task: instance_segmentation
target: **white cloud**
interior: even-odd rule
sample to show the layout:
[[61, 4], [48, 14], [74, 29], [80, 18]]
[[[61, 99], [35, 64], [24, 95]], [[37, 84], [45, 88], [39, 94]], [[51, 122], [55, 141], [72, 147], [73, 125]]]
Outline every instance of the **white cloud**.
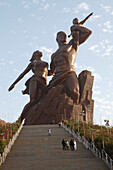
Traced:
[[108, 87], [112, 87], [113, 86], [113, 82], [111, 81], [108, 82]]
[[36, 17], [36, 14], [32, 13], [31, 15], [32, 17]]
[[113, 51], [113, 45], [110, 46], [109, 44], [108, 47], [106, 50], [108, 52]]
[[97, 85], [95, 85], [95, 89], [99, 89], [101, 88]]
[[111, 30], [108, 31], [111, 33], [113, 33], [113, 31]]
[[102, 16], [100, 15], [94, 15], [91, 17], [95, 19], [96, 18], [100, 18]]
[[9, 6], [11, 5], [5, 2], [0, 2], [0, 6]]
[[113, 114], [112, 112], [108, 111], [106, 111], [107, 116], [112, 116]]
[[53, 3], [52, 6], [56, 6], [56, 3]]
[[46, 62], [50, 63], [51, 61], [51, 54], [49, 53], [50, 54], [46, 54], [46, 56], [48, 59], [48, 61]]
[[14, 64], [14, 61], [9, 61], [9, 64]]
[[35, 36], [31, 38], [34, 40], [37, 40], [39, 38]]
[[78, 14], [79, 12], [79, 10], [75, 8], [73, 10], [73, 14]]
[[88, 48], [90, 50], [91, 50], [95, 53], [99, 53], [100, 54], [101, 53], [100, 57], [101, 56], [108, 56], [113, 55], [113, 45], [109, 45], [111, 42], [107, 39], [106, 39], [102, 41], [97, 44], [95, 44]]
[[98, 27], [101, 27], [101, 24], [98, 24]]
[[92, 46], [88, 49], [94, 51], [95, 50], [100, 46], [97, 44], [96, 44]]
[[78, 5], [79, 10], [80, 9], [83, 9], [87, 11], [89, 10], [89, 5], [86, 3], [84, 2]]
[[23, 23], [23, 19], [21, 18], [17, 18], [17, 20], [18, 22]]
[[92, 66], [80, 65], [79, 65], [76, 63], [74, 64], [75, 68], [79, 69], [79, 71], [87, 70], [93, 72], [95, 72], [95, 70]]
[[93, 66], [86, 66], [89, 71], [94, 72], [95, 72], [95, 68], [94, 70]]
[[94, 89], [93, 94], [96, 95], [97, 95], [101, 93], [101, 92], [96, 90], [96, 92]]
[[28, 4], [25, 4], [24, 7], [25, 9], [29, 10], [29, 8], [30, 8]]
[[110, 53], [108, 52], [106, 52], [101, 55], [103, 56], [110, 56]]
[[48, 53], [53, 53], [53, 49], [52, 48], [42, 47], [41, 46], [41, 50], [43, 50]]
[[64, 7], [62, 11], [62, 13], [69, 13], [70, 12], [70, 8], [66, 8]]
[[12, 30], [11, 31], [11, 32], [14, 36], [16, 33], [16, 31]]
[[106, 6], [102, 4], [99, 6], [102, 6], [100, 7], [104, 9], [106, 13], [110, 12], [111, 6], [108, 5]]
[[27, 2], [24, 0], [22, 2], [22, 4], [25, 4]]
[[111, 95], [107, 94], [107, 98], [111, 97], [109, 96]]
[[103, 46], [103, 44], [106, 44], [104, 43], [109, 44], [110, 42], [110, 41], [106, 39], [106, 40], [101, 41], [103, 42], [98, 43]]
[[95, 15], [91, 16], [91, 21], [94, 22], [94, 20], [100, 18], [102, 16], [100, 15]]
[[74, 64], [75, 68], [82, 70], [84, 70], [84, 66], [80, 65], [79, 65], [76, 63]]
[[4, 90], [3, 89], [2, 85], [1, 87], [0, 85], [0, 91]]
[[95, 50], [96, 53], [99, 53], [100, 51], [100, 49]]
[[8, 54], [12, 54], [12, 51], [8, 51]]
[[25, 34], [29, 32], [27, 30], [23, 30], [24, 35]]
[[113, 26], [112, 26], [110, 21], [106, 21], [105, 23], [104, 21], [104, 25], [107, 26], [105, 27], [109, 29], [113, 27]]
[[108, 32], [107, 29], [103, 29], [103, 32]]
[[94, 99], [96, 103], [98, 103], [100, 109], [104, 109], [104, 112], [110, 111], [112, 114], [113, 110], [113, 109], [112, 105], [113, 101], [109, 100], [105, 97], [106, 98], [102, 97], [104, 98], [99, 97], [101, 98], [97, 97], [93, 97], [96, 99]]
[[29, 10], [30, 7], [29, 6], [28, 2], [24, 0], [23, 2], [22, 0], [23, 7], [28, 10]]
[[89, 5], [86, 3], [84, 2], [80, 4], [76, 7], [72, 9], [73, 12], [71, 13], [76, 14], [83, 10], [88, 11], [89, 9]]
[[101, 79], [101, 75], [95, 72], [93, 74], [95, 83], [96, 81], [100, 81]]
[[45, 3], [47, 4], [43, 4], [42, 6], [43, 7], [39, 9], [42, 10], [43, 10], [47, 11], [50, 6], [49, 3]]
[[47, 32], [46, 31], [42, 31], [42, 34], [47, 34]]
[[0, 65], [4, 66], [5, 64], [6, 66], [6, 63], [3, 58], [2, 60], [1, 58]]
[[103, 52], [103, 56], [108, 56], [112, 55], [113, 51], [113, 45], [110, 46], [109, 44], [106, 48], [104, 54]]
[[33, 0], [33, 3], [38, 5], [39, 3], [39, 1], [37, 0]]
[[31, 46], [34, 44], [31, 42], [29, 42], [28, 45]]
[[96, 103], [94, 104], [95, 108], [99, 108], [99, 105]]
[[112, 108], [108, 105], [101, 105], [100, 108], [103, 109], [110, 109]]
[[20, 73], [20, 71], [16, 69], [14, 69], [14, 72]]

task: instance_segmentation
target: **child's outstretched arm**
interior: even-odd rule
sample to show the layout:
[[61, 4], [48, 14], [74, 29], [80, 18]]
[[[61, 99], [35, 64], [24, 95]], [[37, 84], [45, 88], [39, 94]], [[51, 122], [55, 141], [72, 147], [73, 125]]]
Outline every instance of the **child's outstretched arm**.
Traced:
[[89, 14], [84, 20], [79, 23], [80, 24], [82, 24], [83, 25], [89, 17], [93, 15], [93, 12]]

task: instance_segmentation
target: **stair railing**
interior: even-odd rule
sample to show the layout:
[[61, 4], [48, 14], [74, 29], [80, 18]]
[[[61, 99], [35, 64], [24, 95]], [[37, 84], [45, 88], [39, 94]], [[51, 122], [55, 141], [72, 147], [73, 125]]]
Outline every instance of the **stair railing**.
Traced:
[[13, 135], [12, 140], [11, 138], [8, 144], [8, 145], [5, 146], [4, 151], [1, 155], [0, 153], [0, 166], [3, 162], [4, 163], [8, 153], [10, 152], [11, 148], [18, 136], [23, 126], [25, 120], [23, 120], [19, 128], [15, 134]]
[[103, 148], [102, 150], [102, 158], [103, 160], [110, 169], [111, 170], [113, 169], [113, 161], [110, 157], [104, 150]]
[[[93, 142], [90, 147], [90, 149], [93, 153], [95, 156], [95, 157], [100, 158], [102, 159], [109, 168], [111, 170], [113, 170], [113, 161], [110, 157], [104, 150], [103, 148], [101, 152], [96, 148], [96, 147]], [[71, 128], [67, 127], [68, 126], [63, 124], [65, 123], [62, 123], [62, 127], [67, 131], [74, 137], [77, 138], [80, 143], [81, 141], [87, 150], [88, 148], [89, 143], [83, 135], [82, 138], [78, 132], [76, 134], [73, 129], [71, 131]]]

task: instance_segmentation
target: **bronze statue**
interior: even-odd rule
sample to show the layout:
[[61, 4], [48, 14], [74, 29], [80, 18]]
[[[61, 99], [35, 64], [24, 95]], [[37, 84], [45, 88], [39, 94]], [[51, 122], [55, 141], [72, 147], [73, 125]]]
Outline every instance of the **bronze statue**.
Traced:
[[30, 96], [30, 100], [28, 104], [27, 103], [23, 110], [20, 118], [22, 121], [27, 115], [28, 110], [29, 112], [30, 107], [37, 103], [40, 99], [44, 92], [47, 84], [48, 67], [48, 63], [41, 60], [42, 54], [43, 53], [39, 51], [35, 51], [32, 56], [31, 61], [30, 59], [30, 63], [27, 67], [19, 76], [9, 88], [8, 90], [11, 91], [18, 82], [19, 82], [31, 69], [34, 74], [31, 78], [29, 78], [25, 84], [26, 85], [26, 89], [23, 92], [23, 94], [29, 94]]
[[89, 17], [93, 15], [93, 12], [91, 13], [83, 20], [79, 22], [79, 19], [78, 18], [74, 18], [73, 20], [73, 24], [70, 29], [71, 31], [71, 33], [68, 37], [72, 36], [72, 32], [74, 31], [74, 26], [79, 25], [79, 26], [83, 26], [83, 24], [87, 21]]
[[65, 93], [72, 98], [75, 104], [78, 104], [79, 102], [79, 95], [80, 97], [79, 90], [79, 85], [78, 80], [76, 75], [76, 71], [74, 67], [74, 65], [78, 49], [78, 46], [86, 41], [90, 35], [91, 35], [92, 31], [84, 27], [80, 27], [79, 25], [74, 25], [75, 35], [74, 40], [73, 37], [67, 45], [67, 38], [65, 33], [61, 31], [57, 33], [57, 37], [56, 40], [58, 44], [59, 48], [56, 52], [52, 54], [51, 58], [51, 62], [50, 66], [49, 75], [55, 74], [54, 75], [47, 88], [49, 89], [50, 88], [56, 86], [60, 84], [64, 84]]
[[[77, 25], [82, 27], [83, 25], [86, 21], [86, 19], [87, 21], [89, 17], [93, 15], [93, 12], [89, 14], [85, 19], [80, 22], [79, 22], [78, 18], [74, 18], [73, 20], [73, 24], [70, 29], [71, 30], [71, 34], [67, 36], [70, 37], [72, 36], [74, 40], [75, 39], [75, 35], [76, 27]], [[81, 33], [80, 31], [79, 34]]]

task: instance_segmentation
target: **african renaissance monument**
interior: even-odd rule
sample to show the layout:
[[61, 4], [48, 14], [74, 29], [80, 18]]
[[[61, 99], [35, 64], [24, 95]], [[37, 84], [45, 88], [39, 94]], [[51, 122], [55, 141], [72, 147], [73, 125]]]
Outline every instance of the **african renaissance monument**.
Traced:
[[[94, 78], [89, 70], [83, 70], [77, 77], [74, 66], [79, 46], [85, 42], [89, 38], [92, 33], [92, 31], [87, 28], [83, 26], [84, 22], [94, 13], [90, 13], [83, 21], [79, 22], [77, 17], [73, 20], [73, 24], [70, 29], [72, 33], [68, 37], [70, 37], [70, 41], [67, 43], [67, 36], [65, 32], [61, 31], [57, 33], [56, 40], [58, 44], [58, 49], [53, 53], [51, 57], [50, 70], [48, 70], [48, 63], [41, 59], [43, 55], [41, 51], [38, 50], [34, 52], [27, 67], [19, 76], [9, 88], [10, 92], [20, 80], [32, 69], [33, 76], [28, 79], [25, 84], [26, 88], [23, 92], [23, 94], [27, 94], [30, 96], [30, 100], [28, 104], [26, 104], [19, 118], [21, 121], [25, 118], [25, 125], [31, 125], [46, 124], [57, 123], [62, 120], [67, 119], [73, 118], [77, 121], [81, 121], [93, 123], [93, 113], [94, 101], [92, 98], [92, 90]], [[52, 78], [47, 86], [47, 76], [52, 76]]]

